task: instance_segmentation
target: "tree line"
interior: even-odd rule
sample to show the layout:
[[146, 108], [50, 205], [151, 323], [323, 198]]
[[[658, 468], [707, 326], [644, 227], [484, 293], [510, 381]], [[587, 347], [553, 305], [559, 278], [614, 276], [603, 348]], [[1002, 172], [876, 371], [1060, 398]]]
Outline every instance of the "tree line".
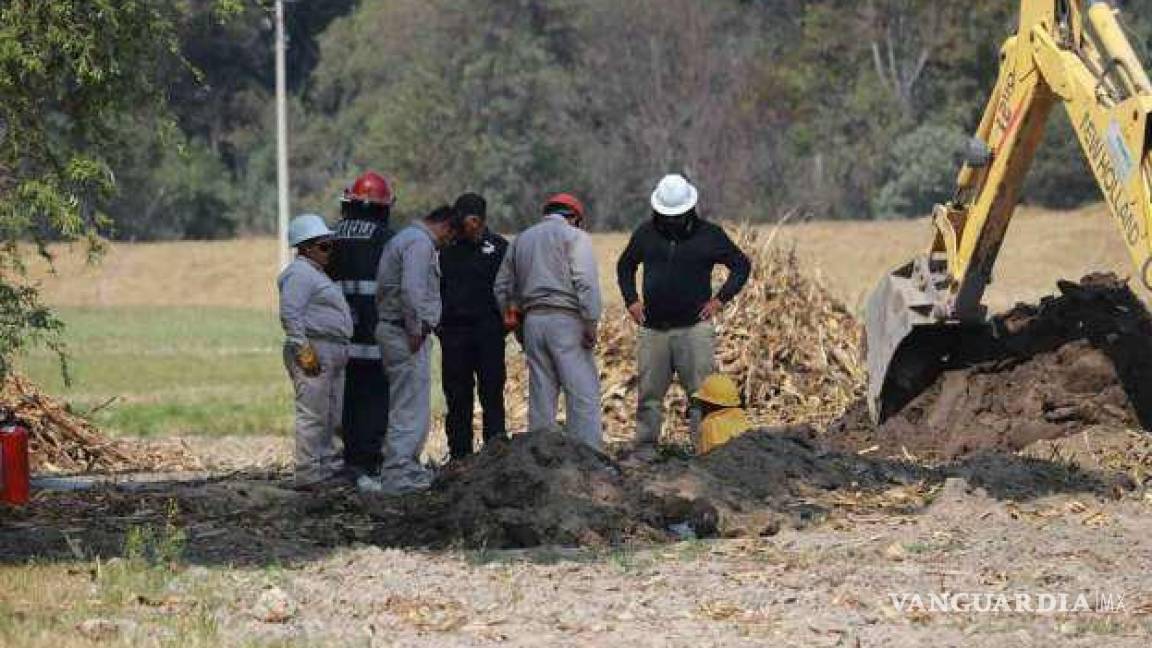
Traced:
[[[902, 0], [305, 0], [288, 6], [294, 210], [315, 210], [334, 218], [339, 191], [362, 169], [373, 168], [395, 179], [401, 217], [414, 215], [469, 189], [487, 195], [496, 227], [511, 232], [535, 218], [540, 197], [551, 191], [574, 191], [586, 200], [598, 229], [626, 229], [647, 217], [646, 198], [656, 180], [667, 171], [683, 171], [703, 188], [702, 210], [711, 217], [768, 221], [780, 218], [877, 219], [921, 216], [949, 195], [962, 144], [977, 122], [996, 76], [1000, 43], [1014, 29], [1019, 2]], [[272, 232], [275, 224], [275, 152], [270, 2], [231, 0], [232, 12], [221, 18], [218, 0], [156, 0], [173, 4], [177, 55], [154, 67], [155, 83], [166, 89], [173, 129], [147, 128], [159, 116], [150, 108], [123, 120], [119, 145], [106, 149], [118, 190], [98, 203], [111, 222], [101, 231], [120, 239], [213, 238]], [[1023, 196], [1028, 202], [1064, 208], [1099, 198], [1066, 120], [1058, 110]], [[1151, 0], [1120, 3], [1138, 50], [1145, 53], [1152, 34]]]

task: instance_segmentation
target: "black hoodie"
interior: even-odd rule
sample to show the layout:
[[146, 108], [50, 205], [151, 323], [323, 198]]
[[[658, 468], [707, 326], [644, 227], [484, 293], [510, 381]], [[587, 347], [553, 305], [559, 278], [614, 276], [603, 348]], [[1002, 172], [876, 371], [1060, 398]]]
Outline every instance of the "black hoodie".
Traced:
[[716, 296], [721, 302], [729, 302], [742, 288], [750, 276], [751, 264], [748, 258], [718, 225], [695, 218], [687, 231], [678, 235], [662, 232], [653, 219], [640, 226], [634, 233], [617, 263], [617, 278], [626, 306], [638, 301], [636, 286], [636, 272], [640, 265], [644, 265], [643, 296], [647, 328], [662, 330], [691, 326], [699, 322], [699, 311], [712, 298], [711, 275], [715, 265], [724, 265], [730, 274]]

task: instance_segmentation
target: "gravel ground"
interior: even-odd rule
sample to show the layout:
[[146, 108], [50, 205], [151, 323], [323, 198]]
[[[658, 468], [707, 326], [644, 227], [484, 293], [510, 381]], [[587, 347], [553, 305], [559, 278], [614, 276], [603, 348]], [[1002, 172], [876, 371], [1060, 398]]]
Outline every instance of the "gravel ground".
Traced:
[[[1020, 504], [996, 500], [954, 478], [924, 513], [907, 516], [851, 516], [814, 529], [784, 531], [771, 539], [689, 542], [651, 548], [590, 551], [550, 549], [491, 552], [428, 552], [355, 546], [285, 573], [280, 588], [238, 590], [236, 604], [220, 615], [222, 635], [239, 640], [286, 640], [293, 643], [423, 646], [464, 645], [593, 645], [1000, 646], [1004, 645], [1147, 646], [1152, 635], [1152, 502], [1136, 495], [1118, 502], [1065, 494]], [[1069, 612], [944, 612], [895, 606], [891, 596], [919, 594], [928, 605], [930, 593], [1030, 594], [1033, 608], [1044, 605], [1040, 594], [1067, 595]], [[1093, 610], [1075, 610], [1081, 593]]]

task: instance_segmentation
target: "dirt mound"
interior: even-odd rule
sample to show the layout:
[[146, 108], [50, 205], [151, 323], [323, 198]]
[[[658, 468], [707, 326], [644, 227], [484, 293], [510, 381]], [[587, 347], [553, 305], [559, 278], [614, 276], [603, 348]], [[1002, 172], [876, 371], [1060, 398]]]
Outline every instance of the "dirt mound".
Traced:
[[524, 547], [545, 544], [571, 544], [592, 545], [617, 542], [653, 523], [652, 519], [636, 506], [619, 466], [608, 457], [555, 431], [518, 435], [511, 440], [487, 445], [482, 452], [440, 477], [429, 499], [402, 513], [403, 522], [382, 528], [384, 544], [459, 544], [476, 547]]
[[872, 427], [863, 404], [858, 404], [828, 430], [827, 440], [837, 447], [930, 459], [950, 459], [986, 449], [1017, 451], [1039, 440], [1063, 438], [1093, 426], [1144, 427], [1152, 420], [1152, 319], [1141, 301], [1113, 274], [1087, 275], [1080, 283], [1059, 282], [1060, 296], [1044, 298], [1039, 305], [1020, 305], [993, 320], [993, 329], [999, 334], [965, 366], [944, 372], [932, 386], [878, 428]]
[[751, 536], [773, 534], [784, 524], [801, 526], [820, 519], [844, 497], [862, 506], [860, 498], [879, 494], [891, 488], [922, 482], [927, 473], [906, 464], [874, 461], [854, 455], [824, 452], [815, 445], [810, 429], [782, 428], [754, 431], [701, 458], [669, 458], [653, 463], [620, 462], [554, 432], [527, 433], [489, 447], [440, 478], [432, 492], [421, 498], [371, 498], [365, 504], [381, 522], [374, 540], [385, 545], [451, 546], [514, 548], [548, 544], [592, 546], [617, 544], [626, 540], [663, 542], [684, 537]]

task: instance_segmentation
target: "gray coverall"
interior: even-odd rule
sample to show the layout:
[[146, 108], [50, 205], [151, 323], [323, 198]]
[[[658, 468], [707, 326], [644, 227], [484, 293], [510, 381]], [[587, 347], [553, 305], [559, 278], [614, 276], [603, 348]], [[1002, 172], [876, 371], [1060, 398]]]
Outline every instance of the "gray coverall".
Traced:
[[[377, 277], [377, 303], [379, 319], [376, 334], [389, 384], [389, 417], [380, 482], [387, 491], [400, 492], [426, 489], [431, 485], [432, 475], [419, 461], [430, 430], [431, 410], [430, 334], [439, 324], [441, 316], [440, 279], [437, 248], [433, 233], [422, 223], [415, 223], [396, 234], [385, 247], [380, 260]], [[409, 337], [420, 337], [424, 341], [414, 353], [409, 346]]]
[[[295, 480], [299, 486], [317, 482], [333, 476], [342, 468], [334, 439], [341, 417], [348, 349], [353, 327], [350, 311], [339, 286], [329, 279], [320, 267], [306, 257], [296, 257], [278, 277], [280, 297], [280, 319], [286, 335], [284, 362], [293, 384], [295, 396]], [[321, 366], [320, 374], [308, 376], [296, 362], [295, 351], [306, 344], [311, 344], [317, 355]]]
[[529, 431], [555, 427], [560, 390], [564, 392], [567, 417], [565, 433], [597, 449], [602, 446], [600, 386], [594, 352], [581, 344], [586, 326], [596, 326], [602, 311], [596, 258], [589, 234], [568, 224], [561, 215], [549, 215], [517, 237], [508, 251], [495, 283], [495, 292], [501, 311], [514, 304], [524, 312], [523, 343], [529, 370]]

